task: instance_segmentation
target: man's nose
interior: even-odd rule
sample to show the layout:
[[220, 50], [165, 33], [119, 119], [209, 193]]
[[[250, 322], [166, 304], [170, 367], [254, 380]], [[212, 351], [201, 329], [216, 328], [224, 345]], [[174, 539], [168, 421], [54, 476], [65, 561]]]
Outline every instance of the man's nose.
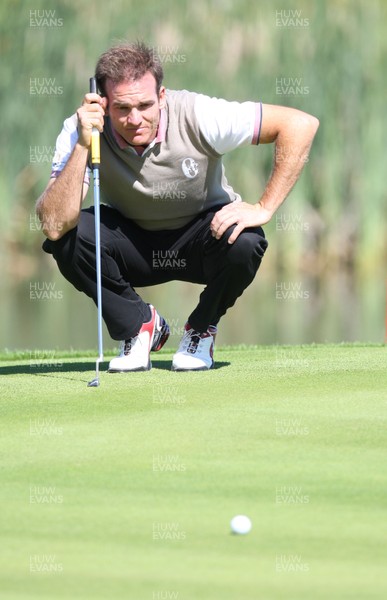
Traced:
[[141, 114], [138, 110], [133, 108], [130, 112], [127, 119], [129, 125], [133, 126], [137, 126], [141, 124], [142, 120]]

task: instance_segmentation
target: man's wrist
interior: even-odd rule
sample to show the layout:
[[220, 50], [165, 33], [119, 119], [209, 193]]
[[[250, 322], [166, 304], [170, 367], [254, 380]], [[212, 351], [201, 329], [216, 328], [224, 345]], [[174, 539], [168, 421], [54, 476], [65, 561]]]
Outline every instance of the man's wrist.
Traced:
[[74, 148], [79, 152], [83, 152], [88, 153], [89, 149], [90, 148], [85, 145], [84, 145], [78, 140], [76, 143]]
[[272, 207], [268, 207], [265, 203], [261, 198], [255, 206], [255, 208], [259, 211], [264, 211], [268, 216], [269, 214], [270, 218], [272, 217], [275, 211], [276, 210]]

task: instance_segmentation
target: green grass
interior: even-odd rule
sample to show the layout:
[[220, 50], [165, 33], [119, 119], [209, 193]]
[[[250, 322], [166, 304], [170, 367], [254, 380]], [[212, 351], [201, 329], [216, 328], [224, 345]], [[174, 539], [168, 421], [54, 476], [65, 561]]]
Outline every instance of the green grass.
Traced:
[[[1, 356], [1, 515], [2, 565], [0, 575], [0, 599], [87, 599], [270, 600], [383, 599], [387, 597], [386, 552], [386, 449], [387, 387], [386, 348], [382, 346], [321, 345], [296, 347], [262, 347], [217, 350], [217, 368], [207, 373], [170, 373], [171, 352], [154, 354], [153, 369], [147, 373], [109, 375], [102, 372], [100, 388], [87, 388], [86, 384], [94, 375], [94, 356], [32, 356], [27, 353]], [[237, 513], [250, 515], [254, 527], [248, 536], [230, 535], [229, 519]]]

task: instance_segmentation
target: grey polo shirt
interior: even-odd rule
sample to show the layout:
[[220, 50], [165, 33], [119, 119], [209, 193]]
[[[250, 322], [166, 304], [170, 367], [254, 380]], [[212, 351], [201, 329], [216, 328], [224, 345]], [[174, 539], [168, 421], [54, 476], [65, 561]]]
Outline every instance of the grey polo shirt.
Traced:
[[[161, 111], [158, 131], [155, 140], [139, 155], [113, 128], [109, 117], [105, 117], [104, 131], [101, 135], [101, 153], [100, 180], [102, 200], [143, 228], [149, 230], [164, 230], [182, 228], [200, 213], [242, 199], [227, 182], [222, 161], [223, 154], [243, 145], [258, 144], [262, 112], [261, 104], [252, 102], [237, 103], [210, 97], [183, 90], [178, 91], [166, 90], [166, 107]], [[56, 177], [64, 167], [78, 138], [77, 129], [77, 117], [74, 115], [65, 121], [62, 133], [58, 136], [51, 177]], [[89, 168], [85, 174], [85, 182], [89, 182]]]

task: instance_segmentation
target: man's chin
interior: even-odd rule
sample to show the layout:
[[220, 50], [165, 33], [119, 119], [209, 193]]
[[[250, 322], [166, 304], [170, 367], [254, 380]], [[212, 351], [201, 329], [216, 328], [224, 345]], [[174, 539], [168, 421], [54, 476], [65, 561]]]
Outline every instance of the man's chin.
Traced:
[[149, 139], [149, 135], [148, 135], [140, 133], [132, 135], [128, 136], [129, 135], [125, 136], [127, 143], [133, 146], [146, 146], [150, 143]]

